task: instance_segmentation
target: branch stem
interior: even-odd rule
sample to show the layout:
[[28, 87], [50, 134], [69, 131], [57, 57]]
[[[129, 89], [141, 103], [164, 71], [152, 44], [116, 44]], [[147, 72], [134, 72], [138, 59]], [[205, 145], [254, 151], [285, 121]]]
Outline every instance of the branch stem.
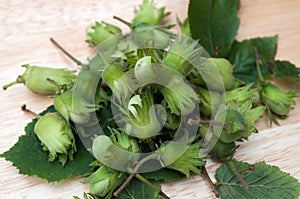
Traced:
[[26, 108], [26, 104], [24, 104], [21, 106], [21, 110], [33, 116], [37, 119], [40, 119], [42, 117], [40, 115]]
[[73, 56], [68, 52], [57, 42], [52, 38], [50, 38], [50, 41], [58, 48], [68, 57], [73, 61], [79, 66], [83, 67], [87, 67], [88, 66], [84, 64]]
[[113, 18], [121, 22], [126, 25], [130, 28], [132, 28], [132, 24], [119, 17], [115, 16], [113, 16]]
[[219, 197], [219, 192], [216, 190], [215, 185], [212, 181], [205, 167], [203, 165], [202, 169], [202, 173], [204, 178], [208, 183], [212, 191], [215, 195], [218, 199]]
[[4, 90], [8, 90], [6, 89], [14, 85], [20, 83], [18, 81], [14, 81], [12, 82], [11, 82], [7, 84], [2, 87], [3, 89]]
[[121, 186], [112, 194], [116, 197], [123, 191], [133, 178], [139, 169], [142, 165], [142, 162], [138, 162], [131, 173]]
[[197, 120], [189, 119], [188, 122], [188, 124], [193, 125], [208, 125], [223, 126], [224, 124], [224, 123], [220, 121], [214, 120]]

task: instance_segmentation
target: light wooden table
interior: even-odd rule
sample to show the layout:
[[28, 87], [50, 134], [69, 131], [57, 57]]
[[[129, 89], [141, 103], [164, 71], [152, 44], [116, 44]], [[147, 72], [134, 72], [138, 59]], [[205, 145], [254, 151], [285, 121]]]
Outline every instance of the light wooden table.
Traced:
[[[0, 77], [0, 86], [15, 79], [17, 75], [22, 73], [21, 65], [27, 63], [45, 66], [76, 68], [74, 64], [55, 48], [49, 41], [49, 37], [53, 37], [78, 58], [83, 60], [88, 56], [90, 51], [85, 42], [85, 29], [88, 24], [96, 20], [104, 20], [127, 28], [111, 18], [114, 14], [130, 20], [132, 16], [133, 5], [138, 5], [142, 0], [121, 1], [117, 0], [88, 1], [72, 0], [57, 1], [35, 0], [1, 0], [0, 5], [0, 64], [1, 68]], [[270, 36], [279, 33], [279, 42], [277, 58], [289, 60], [300, 66], [300, 0], [242, 0], [239, 16], [241, 17], [241, 27], [238, 34], [238, 40], [259, 36]], [[274, 126], [271, 130], [267, 120], [263, 119], [257, 124], [261, 132], [250, 137], [249, 141], [242, 144], [235, 157], [240, 160], [252, 163], [263, 160], [271, 164], [278, 166], [300, 180], [300, 108], [300, 99], [297, 98], [298, 105], [291, 113], [289, 118], [282, 122], [280, 127]], [[3, 159], [0, 159], [0, 198], [70, 198], [74, 195], [81, 196], [84, 191], [88, 191], [88, 187], [80, 183], [82, 179], [76, 178], [58, 183], [49, 184], [45, 181], [37, 178], [18, 175], [18, 171]], [[29, 92], [24, 86], [20, 85], [10, 88], [5, 92], [1, 91], [0, 109], [0, 154], [10, 148], [24, 132], [23, 128], [32, 118], [20, 111], [20, 105], [26, 103], [30, 109], [39, 112], [52, 103], [52, 99], [44, 96], [39, 96]], [[190, 179], [163, 185], [163, 190], [173, 199], [214, 198], [204, 181], [199, 177], [194, 176]], [[165, 5], [172, 14], [169, 18], [174, 23], [176, 14], [182, 19], [186, 18], [188, 0], [164, 0], [158, 2], [158, 5]], [[208, 170], [211, 176], [219, 164], [208, 162]]]

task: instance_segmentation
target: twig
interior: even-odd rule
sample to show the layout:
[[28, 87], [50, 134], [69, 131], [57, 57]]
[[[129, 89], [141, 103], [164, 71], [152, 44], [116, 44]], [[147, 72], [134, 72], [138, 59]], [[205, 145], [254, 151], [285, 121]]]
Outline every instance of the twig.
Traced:
[[115, 16], [113, 16], [113, 18], [121, 22], [126, 25], [130, 28], [132, 28], [132, 24], [119, 17]]
[[26, 104], [24, 104], [21, 106], [21, 110], [32, 115], [37, 119], [40, 119], [42, 117], [40, 115], [26, 108]]
[[216, 189], [214, 184], [209, 176], [209, 175], [205, 167], [203, 165], [202, 170], [202, 172], [203, 176], [208, 183], [212, 191], [215, 195], [218, 199], [219, 197], [219, 193]]
[[215, 120], [197, 120], [189, 119], [188, 122], [188, 124], [193, 125], [210, 125], [223, 126], [224, 124], [223, 122]]
[[131, 173], [121, 186], [112, 194], [116, 197], [125, 189], [125, 188], [130, 182], [137, 172], [142, 165], [142, 162], [138, 162], [135, 167]]
[[57, 42], [52, 38], [50, 38], [50, 41], [58, 48], [68, 57], [78, 65], [82, 67], [87, 67], [87, 65], [82, 63], [82, 62], [77, 59], [68, 52]]
[[2, 87], [3, 90], [7, 90], [7, 88], [8, 88], [13, 85], [18, 84], [18, 82], [16, 81], [12, 81], [14, 82], [11, 82], [7, 84]]
[[16, 84], [23, 83], [25, 82], [22, 76], [18, 76], [18, 78], [14, 81], [7, 84], [2, 87], [3, 89], [4, 90], [8, 90], [6, 89]]

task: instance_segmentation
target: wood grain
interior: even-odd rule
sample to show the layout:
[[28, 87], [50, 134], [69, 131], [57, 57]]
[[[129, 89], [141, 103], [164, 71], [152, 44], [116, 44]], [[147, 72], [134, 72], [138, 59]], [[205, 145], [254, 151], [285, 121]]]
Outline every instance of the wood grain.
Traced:
[[[1, 0], [0, 5], [0, 36], [1, 40], [0, 49], [1, 61], [0, 86], [15, 79], [17, 75], [22, 73], [21, 65], [27, 63], [45, 66], [58, 67], [67, 67], [71, 69], [77, 69], [76, 65], [69, 60], [50, 44], [49, 38], [53, 37], [63, 45], [76, 57], [83, 60], [89, 55], [90, 51], [85, 42], [85, 29], [88, 24], [96, 20], [103, 20], [119, 25], [126, 30], [125, 26], [112, 19], [112, 15], [117, 15], [126, 19], [130, 20], [132, 16], [133, 6], [137, 6], [142, 1], [138, 0], [125, 1], [111, 0], [96, 1], [92, 0], [81, 1], [77, 0], [52, 1], [40, 0]], [[300, 12], [300, 0], [242, 0], [239, 15], [241, 19], [241, 26], [238, 36], [238, 40], [259, 36], [269, 36], [279, 34], [278, 59], [290, 60], [300, 67], [300, 28], [299, 24]], [[282, 126], [270, 128], [267, 120], [263, 119], [257, 124], [261, 132], [251, 137], [249, 141], [242, 144], [236, 155], [236, 159], [250, 162], [263, 161], [280, 167], [300, 180], [300, 112], [299, 105], [291, 113], [289, 118], [281, 122]], [[82, 179], [76, 178], [58, 183], [49, 184], [42, 180], [35, 177], [20, 176], [15, 168], [10, 163], [0, 158], [0, 198], [70, 198], [74, 195], [81, 196], [84, 191], [88, 191], [88, 187], [80, 183]], [[0, 105], [0, 154], [10, 148], [24, 132], [23, 128], [31, 119], [30, 117], [19, 110], [22, 104], [27, 104], [30, 109], [39, 112], [52, 103], [52, 99], [29, 92], [22, 84], [9, 89], [5, 92], [1, 91]], [[163, 185], [163, 190], [173, 199], [214, 198], [205, 182], [199, 177], [194, 177]], [[175, 22], [175, 15], [182, 19], [186, 18], [188, 0], [163, 0], [158, 2], [159, 5], [165, 5], [172, 14], [169, 18], [171, 22]], [[208, 161], [208, 173], [212, 176], [219, 164]], [[282, 87], [289, 88], [286, 84], [281, 83]], [[295, 86], [299, 89], [299, 83]], [[298, 97], [297, 101], [298, 105], [300, 101]]]

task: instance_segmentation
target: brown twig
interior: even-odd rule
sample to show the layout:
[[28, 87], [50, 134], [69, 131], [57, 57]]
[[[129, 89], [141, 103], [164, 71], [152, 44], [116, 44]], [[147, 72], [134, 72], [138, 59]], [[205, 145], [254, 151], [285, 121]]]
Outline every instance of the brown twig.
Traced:
[[26, 104], [24, 104], [21, 106], [21, 110], [29, 114], [33, 115], [36, 119], [40, 119], [42, 117], [40, 115], [26, 108]]
[[216, 190], [215, 185], [212, 181], [210, 177], [209, 176], [209, 175], [205, 167], [202, 167], [202, 173], [204, 178], [208, 183], [212, 191], [218, 199], [219, 197], [220, 196], [218, 191]]
[[142, 162], [138, 162], [131, 173], [121, 186], [112, 194], [116, 197], [125, 189], [125, 188], [130, 182], [137, 172], [142, 165]]
[[68, 57], [78, 65], [82, 67], [86, 67], [88, 66], [84, 64], [73, 56], [68, 52], [57, 42], [52, 38], [50, 38], [50, 41], [58, 48]]
[[215, 120], [197, 120], [189, 119], [188, 122], [189, 125], [210, 125], [223, 126], [224, 124], [223, 122]]
[[132, 28], [132, 24], [119, 17], [115, 16], [113, 16], [113, 18], [128, 26], [130, 28]]

